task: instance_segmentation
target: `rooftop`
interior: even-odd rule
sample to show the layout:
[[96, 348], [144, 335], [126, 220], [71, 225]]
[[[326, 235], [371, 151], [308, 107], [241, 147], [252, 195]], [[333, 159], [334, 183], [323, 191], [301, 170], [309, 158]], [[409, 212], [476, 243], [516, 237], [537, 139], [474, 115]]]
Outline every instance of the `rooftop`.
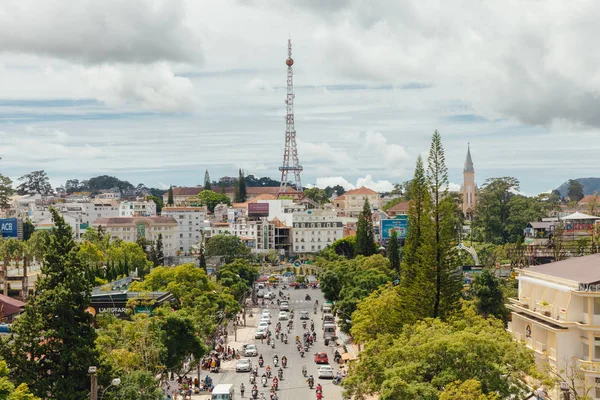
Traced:
[[595, 216], [577, 212], [574, 213], [569, 215], [561, 218], [561, 220], [565, 220], [569, 221], [574, 220], [595, 220], [600, 219], [600, 217]]
[[154, 224], [177, 224], [177, 221], [173, 217], [169, 216], [153, 216], [149, 217], [119, 217], [99, 218], [93, 221], [93, 225], [111, 225], [132, 224], [138, 222], [149, 221]]
[[396, 204], [388, 209], [387, 212], [407, 212], [409, 209], [409, 202], [400, 202]]
[[[370, 189], [363, 186], [359, 188], [350, 190], [344, 193], [344, 196], [351, 195], [378, 195], [378, 193]], [[337, 198], [339, 199], [341, 196]]]
[[593, 254], [586, 256], [569, 258], [569, 259], [528, 268], [522, 271], [546, 275], [553, 277], [568, 280], [579, 283], [587, 284], [600, 282], [600, 254]]
[[[203, 192], [203, 187], [201, 186], [198, 186], [194, 187], [173, 187], [172, 189], [174, 197], [175, 196], [197, 196], [202, 190]], [[165, 195], [168, 195], [168, 192], [166, 192]]]

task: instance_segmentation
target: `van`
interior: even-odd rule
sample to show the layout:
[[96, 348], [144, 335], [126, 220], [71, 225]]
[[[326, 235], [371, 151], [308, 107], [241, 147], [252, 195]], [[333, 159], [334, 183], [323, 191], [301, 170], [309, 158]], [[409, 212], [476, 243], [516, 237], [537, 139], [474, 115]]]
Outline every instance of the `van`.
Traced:
[[336, 330], [335, 324], [329, 323], [325, 323], [323, 326], [323, 337], [327, 343], [329, 340], [333, 340], [337, 339]]
[[211, 394], [211, 400], [235, 400], [234, 386], [231, 384], [217, 384], [214, 388]]
[[333, 314], [327, 313], [328, 314], [324, 314], [322, 319], [324, 324], [334, 324], [334, 318]]
[[323, 314], [331, 314], [332, 312], [332, 307], [328, 305], [324, 305], [322, 309]]

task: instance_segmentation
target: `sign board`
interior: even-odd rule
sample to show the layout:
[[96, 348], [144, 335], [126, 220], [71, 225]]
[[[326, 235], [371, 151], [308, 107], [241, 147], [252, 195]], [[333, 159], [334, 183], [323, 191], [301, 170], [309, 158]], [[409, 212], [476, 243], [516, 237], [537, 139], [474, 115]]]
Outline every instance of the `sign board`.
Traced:
[[391, 233], [395, 230], [399, 239], [406, 239], [406, 237], [408, 226], [408, 222], [406, 218], [399, 218], [395, 219], [381, 220], [381, 239], [385, 240], [389, 240], [391, 236]]
[[248, 216], [251, 217], [268, 217], [269, 213], [269, 203], [249, 203], [248, 206]]
[[9, 218], [5, 219], [0, 219], [0, 233], [2, 237], [9, 238], [17, 238], [22, 239], [22, 223], [19, 219], [15, 218]]

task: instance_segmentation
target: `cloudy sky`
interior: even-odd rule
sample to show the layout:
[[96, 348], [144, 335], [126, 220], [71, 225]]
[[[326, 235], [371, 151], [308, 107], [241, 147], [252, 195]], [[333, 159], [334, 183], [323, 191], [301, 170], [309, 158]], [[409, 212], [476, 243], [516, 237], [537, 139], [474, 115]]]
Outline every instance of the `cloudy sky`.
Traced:
[[33, 170], [45, 169], [56, 186], [71, 178], [85, 179], [100, 174], [111, 174], [130, 181], [158, 187], [201, 184], [205, 168], [215, 178], [245, 169], [248, 173], [277, 179], [284, 145], [287, 38], [292, 37], [296, 96], [296, 125], [300, 160], [304, 167], [303, 183], [322, 185], [342, 183], [347, 187], [364, 185], [380, 190], [410, 178], [417, 155], [427, 153], [432, 132], [437, 128], [442, 136], [452, 183], [460, 184], [467, 145], [470, 141], [478, 183], [495, 176], [515, 176], [521, 180], [521, 191], [532, 194], [554, 188], [568, 178], [596, 176], [600, 139], [600, 54], [596, 49], [600, 2], [537, 0], [507, 1], [422, 0], [414, 1], [303, 0], [123, 1], [22, 0], [0, 4], [0, 172], [14, 178]]

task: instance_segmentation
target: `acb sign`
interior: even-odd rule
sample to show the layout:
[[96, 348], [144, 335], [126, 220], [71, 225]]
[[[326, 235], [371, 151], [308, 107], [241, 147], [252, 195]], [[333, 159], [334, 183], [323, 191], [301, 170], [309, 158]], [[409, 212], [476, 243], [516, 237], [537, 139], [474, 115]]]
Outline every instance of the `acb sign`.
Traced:
[[17, 218], [10, 218], [6, 219], [0, 219], [0, 233], [2, 237], [20, 238], [19, 232], [20, 222]]

